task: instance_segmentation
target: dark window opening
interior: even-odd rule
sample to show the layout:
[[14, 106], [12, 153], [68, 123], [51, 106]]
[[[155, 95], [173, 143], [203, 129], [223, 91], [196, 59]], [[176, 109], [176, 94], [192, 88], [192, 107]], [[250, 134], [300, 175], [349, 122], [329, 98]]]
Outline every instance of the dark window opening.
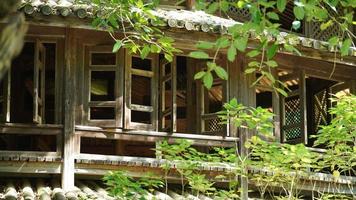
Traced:
[[113, 107], [90, 107], [90, 119], [93, 120], [100, 120], [115, 119], [115, 108]]
[[113, 71], [92, 71], [91, 74], [91, 79], [90, 86], [91, 84], [90, 91], [90, 101], [114, 101], [115, 99], [115, 72]]
[[56, 70], [55, 72], [56, 64], [56, 44], [52, 43], [45, 43], [44, 45], [46, 50], [46, 54], [45, 67], [46, 65], [45, 74], [45, 122], [51, 124], [55, 123], [55, 78]]
[[142, 76], [132, 75], [131, 96], [131, 103], [134, 104], [147, 106], [151, 106], [152, 105], [151, 100], [151, 90], [154, 88], [151, 88], [151, 78]]
[[151, 121], [151, 114], [150, 112], [146, 112], [131, 110], [131, 121], [133, 122], [140, 123], [149, 124], [153, 123]]
[[94, 154], [109, 155], [128, 156], [141, 157], [148, 157], [155, 158], [155, 143], [153, 142], [126, 141], [122, 140], [114, 140], [94, 138], [88, 138], [82, 137], [81, 140], [80, 153]]
[[9, 134], [4, 134], [0, 136], [0, 150], [15, 151], [36, 151], [55, 152], [56, 150], [56, 136], [50, 135], [23, 135], [19, 134], [15, 134], [7, 135]]
[[148, 71], [152, 71], [152, 67], [151, 60], [149, 59], [143, 59], [136, 57], [133, 56], [132, 59], [132, 68], [134, 69], [138, 69]]
[[91, 56], [91, 64], [94, 65], [116, 65], [116, 54], [114, 53], [92, 53]]
[[34, 65], [35, 45], [34, 43], [26, 42], [19, 56], [13, 60], [12, 64], [11, 77], [11, 98], [10, 121], [14, 123], [33, 123], [33, 87]]

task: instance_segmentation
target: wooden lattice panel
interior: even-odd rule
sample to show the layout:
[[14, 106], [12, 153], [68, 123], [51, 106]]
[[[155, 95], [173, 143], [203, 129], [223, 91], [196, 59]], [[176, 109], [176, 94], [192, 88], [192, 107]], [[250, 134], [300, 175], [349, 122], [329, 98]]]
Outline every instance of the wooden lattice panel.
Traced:
[[[229, 17], [233, 18], [234, 20], [242, 22], [247, 21], [250, 19], [250, 15], [248, 10], [249, 9], [245, 8], [240, 9], [235, 6], [230, 6], [228, 12]], [[229, 0], [230, 2], [234, 2], [234, 0]]]
[[317, 133], [318, 130], [320, 125], [327, 125], [327, 90], [324, 90], [314, 95], [314, 133]]
[[[333, 25], [322, 31], [320, 28], [321, 22], [310, 22], [309, 29], [309, 37], [319, 40], [326, 41], [332, 37], [332, 36], [336, 36], [340, 35], [341, 37], [341, 30], [339, 26], [337, 25]], [[333, 14], [336, 18], [336, 13], [327, 6], [325, 6], [325, 7], [332, 16]], [[338, 11], [340, 11], [341, 12], [339, 8]]]
[[[295, 96], [293, 97], [287, 97], [285, 100], [285, 124], [286, 128], [284, 130], [286, 140], [296, 139], [301, 137], [301, 128], [299, 125], [302, 121], [301, 122], [300, 102], [300, 98]], [[299, 126], [294, 126], [294, 125], [298, 125]]]
[[224, 126], [221, 122], [220, 118], [216, 117], [212, 118], [210, 118], [205, 120], [205, 132], [219, 132], [223, 131], [224, 127]]

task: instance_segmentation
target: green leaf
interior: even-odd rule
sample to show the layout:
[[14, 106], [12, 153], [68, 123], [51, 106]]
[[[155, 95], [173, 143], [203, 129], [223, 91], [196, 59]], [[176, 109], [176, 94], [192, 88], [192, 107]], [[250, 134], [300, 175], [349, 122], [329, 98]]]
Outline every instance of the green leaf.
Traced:
[[201, 71], [197, 73], [194, 75], [194, 80], [196, 80], [200, 79], [204, 76], [206, 72], [205, 71]]
[[274, 44], [270, 46], [267, 50], [267, 58], [270, 59], [274, 57], [277, 52], [278, 46], [279, 45]]
[[333, 176], [336, 180], [337, 179], [340, 177], [340, 172], [336, 170], [334, 170], [333, 172]]
[[248, 37], [240, 37], [236, 39], [233, 44], [234, 44], [234, 45], [239, 51], [244, 52], [247, 46], [248, 41]]
[[195, 52], [191, 52], [189, 55], [190, 57], [198, 59], [208, 59], [209, 57], [210, 56], [206, 53], [202, 51], [193, 51]]
[[340, 51], [341, 49], [341, 56], [345, 56], [348, 55], [350, 46], [351, 46], [352, 42], [353, 41], [349, 38], [343, 41]]
[[172, 62], [173, 60], [173, 56], [167, 53], [164, 54], [165, 59], [169, 62]]
[[218, 66], [216, 66], [215, 71], [218, 77], [224, 80], [227, 80], [228, 79], [228, 75], [226, 71], [222, 67]]
[[288, 96], [287, 92], [280, 88], [276, 87], [275, 90], [283, 96], [286, 97]]
[[293, 20], [292, 27], [294, 30], [298, 30], [301, 26], [301, 22], [297, 20], [295, 21], [294, 22]]
[[215, 44], [210, 42], [200, 41], [196, 46], [197, 48], [202, 49], [212, 49], [213, 48]]
[[220, 7], [223, 12], [227, 12], [229, 8], [229, 2], [225, 1], [221, 1], [220, 6]]
[[252, 73], [256, 71], [256, 68], [247, 68], [245, 71], [246, 74], [248, 74]]
[[320, 28], [322, 31], [327, 29], [329, 27], [333, 25], [333, 21], [331, 20], [330, 20], [326, 22], [321, 24], [320, 27]]
[[121, 48], [122, 44], [122, 41], [121, 40], [117, 40], [113, 47], [113, 48], [112, 52], [114, 53], [119, 52], [117, 51]]
[[268, 18], [275, 20], [279, 20], [279, 17], [276, 13], [272, 12], [268, 12], [267, 14]]
[[149, 46], [147, 45], [145, 45], [141, 51], [140, 57], [142, 58], [140, 59], [145, 59], [147, 57], [151, 50]]
[[223, 37], [219, 38], [216, 42], [217, 49], [218, 48], [225, 48], [229, 46], [230, 44], [230, 42], [228, 38], [226, 37]]
[[232, 45], [231, 45], [228, 50], [227, 55], [229, 61], [232, 62], [234, 61], [237, 54], [236, 48]]
[[334, 46], [337, 45], [338, 41], [339, 43], [339, 38], [336, 36], [333, 37], [328, 40], [328, 42], [330, 46]]
[[261, 53], [261, 52], [257, 50], [253, 50], [247, 53], [248, 58], [249, 57], [255, 57]]
[[298, 20], [302, 20], [304, 18], [305, 12], [303, 7], [295, 6], [293, 10], [295, 16]]
[[287, 0], [277, 0], [277, 10], [278, 8], [279, 12], [283, 12], [285, 10], [287, 2]]
[[272, 67], [273, 68], [278, 66], [277, 62], [273, 60], [268, 60], [270, 61], [265, 62], [267, 66]]
[[211, 73], [212, 72], [206, 72], [206, 73], [203, 78], [203, 83], [206, 88], [210, 89], [212, 87], [213, 81], [213, 77]]
[[216, 12], [219, 8], [219, 6], [218, 2], [214, 2], [210, 4], [206, 10], [207, 13], [212, 14]]

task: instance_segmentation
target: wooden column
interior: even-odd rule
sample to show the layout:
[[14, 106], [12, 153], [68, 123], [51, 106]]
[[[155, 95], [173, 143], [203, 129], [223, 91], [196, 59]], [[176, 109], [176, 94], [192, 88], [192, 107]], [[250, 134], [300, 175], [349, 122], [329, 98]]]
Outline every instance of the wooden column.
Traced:
[[64, 191], [69, 191], [74, 189], [74, 172], [75, 168], [74, 163], [75, 141], [75, 87], [75, 61], [76, 49], [75, 30], [67, 27], [66, 32], [65, 52], [64, 81], [64, 120], [63, 118], [64, 126], [63, 149], [62, 181], [62, 187]]
[[303, 70], [301, 70], [299, 76], [299, 87], [300, 105], [300, 109], [302, 120], [301, 127], [302, 137], [302, 141], [305, 145], [306, 144], [308, 143], [307, 130], [307, 111], [306, 100], [307, 102], [306, 95], [306, 88], [305, 71]]
[[[272, 107], [274, 115], [275, 115], [273, 119], [274, 121], [274, 137], [275, 137], [277, 142], [281, 142], [280, 122], [280, 103], [279, 94], [274, 91], [272, 91]], [[275, 78], [278, 79], [278, 73], [276, 69], [273, 69], [272, 73]]]
[[190, 10], [194, 10], [195, 8], [195, 0], [187, 0], [186, 3], [187, 9]]
[[[245, 68], [247, 65], [246, 57], [242, 56], [241, 56], [238, 61], [239, 64], [237, 65], [239, 69], [239, 72], [237, 76], [238, 82], [238, 95], [239, 97], [238, 102], [239, 102], [246, 106], [255, 106], [256, 104], [256, 100], [255, 87], [251, 84], [253, 83], [255, 79], [255, 75], [254, 73], [250, 74], [245, 74], [244, 72]], [[254, 133], [254, 132], [245, 128], [239, 128], [239, 133], [240, 143], [239, 148], [240, 154], [243, 158], [244, 157], [248, 156], [248, 149], [246, 149], [244, 145], [246, 141], [248, 141]], [[248, 178], [246, 177], [241, 177], [240, 180], [242, 193], [241, 191], [241, 199], [246, 200], [248, 199]]]

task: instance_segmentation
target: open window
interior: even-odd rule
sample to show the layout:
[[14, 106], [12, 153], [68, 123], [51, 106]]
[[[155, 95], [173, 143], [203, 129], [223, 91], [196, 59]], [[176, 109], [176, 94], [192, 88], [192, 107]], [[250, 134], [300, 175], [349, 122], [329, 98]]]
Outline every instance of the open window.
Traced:
[[126, 55], [125, 76], [125, 128], [129, 129], [152, 130], [156, 130], [158, 123], [157, 111], [158, 85], [158, 55], [150, 55], [144, 59], [142, 59], [136, 55]]
[[282, 80], [288, 83], [288, 81], [293, 82], [297, 82], [298, 84], [289, 87], [292, 92], [289, 92], [287, 97], [281, 96], [280, 101], [281, 99], [281, 132], [282, 142], [293, 143], [303, 143], [307, 144], [308, 140], [307, 129], [307, 121], [306, 98], [306, 83], [305, 74], [303, 71], [299, 71], [292, 74], [296, 76], [284, 76], [287, 77]]
[[33, 123], [38, 124], [51, 123], [55, 123], [57, 118], [55, 117], [56, 111], [55, 100], [55, 94], [58, 89], [58, 85], [56, 85], [56, 43], [43, 41], [39, 39], [33, 39], [26, 42], [19, 56], [13, 60], [11, 70], [5, 82], [3, 82], [4, 86], [8, 90], [5, 90], [7, 97], [11, 99], [6, 106], [7, 116], [7, 121], [14, 123]]
[[85, 81], [88, 86], [86, 87], [86, 99], [85, 104], [87, 116], [86, 119], [88, 124], [100, 126], [115, 127], [122, 127], [122, 98], [123, 94], [122, 83], [122, 75], [123, 65], [122, 67], [123, 59], [123, 52], [115, 53], [112, 52], [112, 46], [92, 46], [86, 48], [86, 81]]

